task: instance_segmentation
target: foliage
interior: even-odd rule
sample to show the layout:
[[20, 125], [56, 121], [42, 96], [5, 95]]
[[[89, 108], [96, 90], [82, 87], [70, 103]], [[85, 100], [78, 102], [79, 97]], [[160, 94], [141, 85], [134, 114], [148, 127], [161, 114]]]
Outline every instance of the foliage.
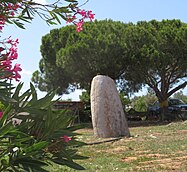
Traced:
[[147, 104], [148, 105], [152, 105], [155, 101], [159, 100], [158, 99], [155, 94], [150, 93], [148, 92], [145, 96], [144, 94]]
[[[124, 30], [127, 26], [123, 23], [119, 22], [115, 22], [111, 20], [107, 20], [99, 21], [96, 20], [92, 23], [85, 23], [83, 31], [79, 34], [74, 31], [74, 26], [68, 26], [57, 29], [51, 30], [49, 34], [45, 35], [42, 39], [42, 43], [41, 48], [42, 58], [40, 62], [40, 71], [34, 72], [32, 80], [40, 89], [44, 84], [45, 88], [40, 90], [51, 91], [49, 90], [59, 88], [59, 93], [63, 93], [70, 85], [75, 86], [79, 88], [83, 88], [88, 91], [89, 91], [92, 78], [98, 74], [102, 74], [107, 75], [114, 79], [118, 79], [123, 71], [124, 67], [121, 62], [123, 61], [124, 42], [123, 40]], [[37, 77], [35, 77], [35, 73], [37, 73]]]
[[187, 102], [187, 96], [182, 93], [184, 92], [180, 91], [176, 93], [173, 95], [173, 98], [176, 98], [181, 100], [185, 102], [186, 104]]
[[[1, 46], [0, 49], [0, 100], [3, 106], [1, 106], [0, 119], [0, 171], [9, 171], [13, 172], [22, 171], [38, 172], [47, 171], [44, 167], [54, 164], [64, 165], [79, 170], [83, 170], [84, 168], [72, 160], [77, 159], [82, 159], [86, 158], [79, 155], [78, 156], [76, 147], [85, 144], [76, 140], [74, 131], [81, 128], [81, 126], [71, 126], [76, 116], [72, 116], [69, 111], [55, 110], [53, 108], [53, 99], [56, 92], [54, 91], [49, 92], [45, 97], [38, 99], [34, 86], [31, 84], [28, 90], [21, 94], [23, 83], [20, 83], [13, 91], [14, 87], [7, 81], [10, 79], [14, 79], [18, 82], [21, 77], [19, 73], [21, 71], [20, 64], [16, 64], [13, 68], [12, 61], [18, 58], [17, 50], [18, 38], [14, 41], [10, 37], [0, 41]], [[90, 11], [81, 10], [78, 5], [78, 1], [65, 0], [66, 4], [59, 1], [49, 4], [41, 4], [31, 0], [27, 1], [15, 1], [10, 0], [6, 1], [0, 1], [0, 33], [6, 24], [14, 24], [20, 28], [24, 29], [24, 22], [31, 22], [35, 14], [37, 14], [49, 24], [61, 23], [61, 19], [73, 23], [77, 25], [77, 31], [82, 30], [82, 26], [86, 17], [93, 21], [94, 14]], [[75, 16], [81, 15], [81, 17], [77, 22]]]
[[130, 97], [127, 96], [127, 94], [126, 96], [124, 92], [120, 92], [119, 95], [121, 102], [125, 110], [127, 106], [128, 107], [129, 106], [131, 102]]
[[[0, 1], [0, 17], [1, 21], [3, 18], [3, 26], [5, 23], [14, 24], [20, 28], [25, 29], [24, 24], [26, 22], [30, 23], [36, 15], [37, 15], [49, 25], [60, 24], [64, 20], [70, 23], [71, 23], [75, 24], [78, 32], [82, 30], [83, 30], [82, 25], [84, 24], [84, 20], [88, 18], [89, 18], [91, 22], [94, 18], [95, 13], [94, 15], [91, 10], [87, 11], [81, 9], [81, 7], [88, 2], [88, 0], [83, 4], [79, 4], [77, 0], [65, 0], [62, 2], [61, 0], [57, 1], [54, 0], [49, 3], [43, 4], [36, 1], [30, 0], [26, 1], [22, 0], [17, 1], [11, 0], [8, 0], [4, 1]], [[0, 25], [1, 27], [1, 22]]]
[[139, 112], [147, 111], [147, 108], [148, 106], [144, 96], [140, 96], [142, 97], [134, 98], [133, 105], [134, 109]]
[[125, 33], [126, 53], [129, 57], [131, 64], [127, 69], [124, 74], [124, 79], [129, 80], [136, 83], [138, 82], [143, 84], [147, 84], [151, 89], [153, 89], [160, 102], [164, 101], [174, 93], [178, 90], [185, 87], [187, 83], [186, 81], [187, 73], [187, 58], [186, 54], [187, 54], [185, 47], [186, 47], [187, 25], [178, 20], [164, 20], [160, 22], [153, 20], [149, 22], [138, 22], [137, 24], [127, 28]]
[[5, 109], [5, 107], [2, 103], [1, 101], [0, 104], [0, 111], [4, 111]]
[[0, 171], [20, 171], [18, 170], [27, 171], [47, 171], [42, 168], [51, 164], [52, 162], [57, 164], [64, 165], [77, 169], [85, 169], [73, 161], [73, 159], [82, 159], [83, 157], [76, 154], [77, 150], [72, 147], [83, 145], [83, 143], [76, 141], [75, 137], [76, 135], [73, 131], [80, 128], [80, 126], [71, 126], [72, 123], [75, 117], [65, 111], [53, 110], [52, 105], [52, 100], [55, 94], [55, 92], [48, 93], [44, 98], [37, 99], [36, 91], [31, 83], [31, 88], [24, 93], [20, 95], [21, 89], [23, 85], [21, 82], [17, 87], [12, 97], [3, 102], [7, 107], [4, 112], [3, 116], [0, 121]]
[[162, 109], [162, 119], [163, 119], [168, 110], [168, 98], [177, 91], [187, 86], [187, 50], [183, 47], [186, 47], [187, 29], [187, 24], [183, 23], [179, 20], [162, 20], [161, 22], [153, 20], [149, 22], [142, 21], [127, 28], [125, 32], [125, 38], [126, 48], [125, 52], [128, 57], [130, 62], [128, 67], [123, 74], [122, 78], [131, 82], [135, 85], [138, 83], [142, 84], [142, 86], [148, 85], [155, 93], [161, 105]]
[[[163, 106], [163, 110], [167, 108], [167, 99], [177, 91], [186, 87], [187, 83], [186, 78], [187, 80], [187, 50], [185, 49], [187, 42], [187, 24], [183, 23], [179, 20], [165, 20], [159, 21], [153, 20], [148, 22], [144, 21], [141, 21], [136, 24], [126, 24], [109, 20], [103, 21], [95, 21], [92, 25], [89, 23], [85, 25], [85, 30], [79, 35], [73, 32], [73, 26], [64, 27], [58, 30], [52, 30], [50, 33], [43, 37], [41, 48], [42, 56], [40, 63], [40, 72], [37, 71], [37, 80], [33, 77], [33, 81], [39, 88], [44, 85], [45, 86], [43, 90], [48, 91], [55, 88], [59, 88], [59, 93], [62, 93], [68, 90], [69, 86], [74, 86], [88, 90], [90, 90], [90, 84], [93, 77], [98, 74], [102, 74], [107, 75], [114, 79], [120, 91], [133, 91], [141, 89], [144, 85], [150, 87], [154, 92], [160, 102]], [[60, 78], [63, 78], [63, 85]]]
[[82, 93], [83, 94], [79, 96], [80, 100], [81, 101], [86, 103], [90, 103], [90, 96], [88, 92], [87, 91], [83, 91]]
[[82, 91], [82, 95], [79, 96], [80, 101], [84, 103], [84, 110], [80, 113], [79, 117], [80, 115], [80, 122], [87, 123], [93, 122], [92, 121], [91, 112], [91, 108], [90, 95], [88, 91]]
[[157, 97], [155, 95], [148, 93], [146, 95], [140, 96], [136, 96], [131, 99], [131, 105], [136, 111], [141, 112], [146, 112], [149, 105], [152, 105], [157, 99]]
[[83, 88], [89, 91], [92, 78], [98, 74], [108, 75], [115, 80], [119, 90], [128, 92], [134, 90], [138, 90], [146, 85], [152, 89], [158, 98], [160, 102], [163, 102], [178, 90], [183, 89], [186, 85], [186, 73], [187, 68], [186, 59], [186, 41], [187, 25], [178, 20], [164, 20], [160, 22], [153, 20], [149, 22], [139, 22], [135, 24], [130, 23], [126, 24], [109, 20], [103, 21], [95, 21], [91, 26], [90, 22], [85, 24], [85, 30], [79, 34], [74, 32], [73, 26], [67, 26], [60, 29], [53, 30], [48, 34], [43, 37], [41, 46], [42, 58], [40, 62], [40, 71], [37, 71], [37, 78], [34, 73], [32, 81], [42, 90], [49, 91], [54, 88], [59, 88], [59, 93], [63, 93], [73, 86], [80, 88]]

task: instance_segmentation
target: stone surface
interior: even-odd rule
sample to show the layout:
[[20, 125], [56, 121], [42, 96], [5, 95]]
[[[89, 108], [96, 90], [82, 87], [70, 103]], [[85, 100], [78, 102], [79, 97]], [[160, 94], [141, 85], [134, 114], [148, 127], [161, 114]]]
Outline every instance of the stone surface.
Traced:
[[93, 78], [91, 86], [91, 104], [92, 122], [95, 136], [99, 137], [100, 138], [119, 137], [124, 136], [130, 136], [130, 132], [129, 131], [127, 122], [122, 105], [116, 86], [114, 82], [110, 77], [102, 75], [97, 75], [97, 76]]

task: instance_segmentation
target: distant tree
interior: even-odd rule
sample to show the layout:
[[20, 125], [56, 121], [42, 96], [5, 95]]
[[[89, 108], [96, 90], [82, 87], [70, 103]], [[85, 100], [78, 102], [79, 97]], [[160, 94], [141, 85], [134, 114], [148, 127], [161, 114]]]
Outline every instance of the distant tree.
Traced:
[[131, 103], [130, 98], [128, 95], [123, 92], [120, 92], [119, 94], [121, 102], [124, 108], [125, 111], [130, 104]]
[[180, 91], [176, 93], [173, 95], [173, 98], [177, 98], [180, 99], [186, 103], [187, 103], [187, 96], [182, 93], [184, 92]]
[[40, 71], [34, 72], [32, 80], [40, 90], [48, 91], [52, 89], [60, 88], [58, 93], [62, 93], [70, 86], [75, 86], [79, 88], [83, 88], [89, 91], [92, 78], [98, 74], [108, 75], [115, 80], [119, 78], [121, 74], [124, 70], [124, 64], [120, 62], [125, 61], [123, 54], [125, 46], [123, 35], [124, 35], [124, 30], [127, 25], [123, 23], [119, 22], [115, 22], [111, 20], [106, 20], [102, 21], [96, 21], [92, 23], [85, 23], [83, 32], [76, 33], [74, 26], [68, 26], [57, 29], [51, 30], [49, 34], [45, 35], [42, 39], [41, 51], [42, 57], [40, 64]]
[[153, 104], [154, 102], [158, 100], [157, 96], [155, 95], [156, 94], [148, 91], [146, 95], [143, 96], [145, 96], [145, 100], [146, 100], [148, 106]]
[[120, 91], [127, 91], [138, 90], [145, 86], [149, 86], [153, 91], [157, 97], [163, 110], [162, 120], [164, 118], [164, 114], [167, 113], [168, 101], [167, 101], [169, 97], [179, 90], [186, 87], [187, 83], [187, 24], [183, 23], [179, 20], [164, 20], [160, 22], [153, 20], [149, 22], [142, 21], [135, 24], [130, 23], [126, 24], [119, 22], [115, 22], [111, 20], [105, 20], [103, 21], [96, 21], [92, 24], [86, 23], [82, 32], [78, 34], [75, 31], [74, 26], [67, 26], [60, 29], [53, 30], [48, 34], [42, 38], [42, 43], [41, 48], [42, 58], [40, 64], [40, 70], [33, 80], [36, 86], [40, 87], [47, 91], [58, 88], [59, 88], [59, 93], [69, 90], [66, 88], [83, 88], [88, 91], [89, 91], [92, 78], [96, 75], [99, 74], [107, 75], [114, 79]]
[[90, 103], [90, 95], [87, 91], [83, 91], [81, 95], [79, 97], [80, 101], [87, 103]]
[[147, 103], [145, 97], [146, 96], [136, 96], [131, 100], [133, 109], [139, 112], [143, 112], [147, 111]]
[[149, 91], [146, 95], [138, 96], [133, 97], [131, 100], [131, 106], [137, 111], [138, 111], [142, 112], [147, 111], [148, 106], [153, 104], [156, 100], [158, 100], [156, 96], [154, 94], [150, 94]]
[[167, 99], [173, 94], [177, 91], [187, 86], [187, 24], [183, 23], [179, 20], [164, 20], [160, 22], [153, 20], [149, 22], [142, 21], [136, 24], [127, 28], [125, 33], [125, 37], [124, 41], [126, 45], [125, 54], [129, 57], [128, 61], [123, 62], [129, 64], [128, 68], [126, 68], [123, 76], [121, 77], [135, 85], [138, 83], [142, 83], [142, 86], [148, 85], [155, 93], [160, 103], [163, 110], [162, 119], [164, 118], [164, 115], [167, 111], [168, 104]]

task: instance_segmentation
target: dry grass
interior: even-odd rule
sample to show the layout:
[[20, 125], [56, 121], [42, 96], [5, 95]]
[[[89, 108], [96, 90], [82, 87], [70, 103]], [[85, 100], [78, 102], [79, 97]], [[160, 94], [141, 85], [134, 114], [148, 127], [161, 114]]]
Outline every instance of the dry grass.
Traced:
[[[138, 171], [143, 172], [143, 171], [147, 172], [166, 171], [187, 172], [187, 122], [177, 122], [168, 124], [152, 126], [145, 125], [142, 127], [139, 122], [137, 128], [134, 123], [130, 129], [132, 137], [128, 138], [123, 138], [119, 140], [115, 141], [108, 142], [100, 144], [96, 144], [85, 146], [79, 149], [81, 155], [84, 155], [90, 157], [86, 160], [77, 162], [85, 167], [87, 172], [111, 172], [116, 171], [123, 172], [130, 171], [134, 172]], [[107, 139], [99, 139], [94, 137], [93, 131], [91, 128], [88, 128], [77, 131], [82, 134], [78, 139], [87, 143], [89, 143], [105, 141]], [[66, 167], [63, 171], [76, 171]], [[62, 169], [58, 169], [55, 171], [62, 171]]]

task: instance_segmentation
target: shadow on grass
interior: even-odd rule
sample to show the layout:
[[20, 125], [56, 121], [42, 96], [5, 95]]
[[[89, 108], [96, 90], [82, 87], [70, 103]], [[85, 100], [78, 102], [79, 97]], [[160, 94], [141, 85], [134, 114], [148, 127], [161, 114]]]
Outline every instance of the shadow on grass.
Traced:
[[171, 122], [167, 121], [149, 121], [145, 120], [147, 121], [128, 121], [128, 126], [131, 127], [141, 127], [156, 126], [166, 125], [172, 122], [170, 121]]
[[[172, 122], [170, 121], [162, 121], [164, 122], [158, 121], [146, 121], [148, 120], [144, 121], [143, 120], [141, 121], [128, 121], [128, 126], [131, 127], [141, 127], [156, 126], [166, 125], [170, 123]], [[85, 128], [93, 129], [91, 128], [93, 128], [92, 123], [84, 123], [83, 126], [84, 124]]]

